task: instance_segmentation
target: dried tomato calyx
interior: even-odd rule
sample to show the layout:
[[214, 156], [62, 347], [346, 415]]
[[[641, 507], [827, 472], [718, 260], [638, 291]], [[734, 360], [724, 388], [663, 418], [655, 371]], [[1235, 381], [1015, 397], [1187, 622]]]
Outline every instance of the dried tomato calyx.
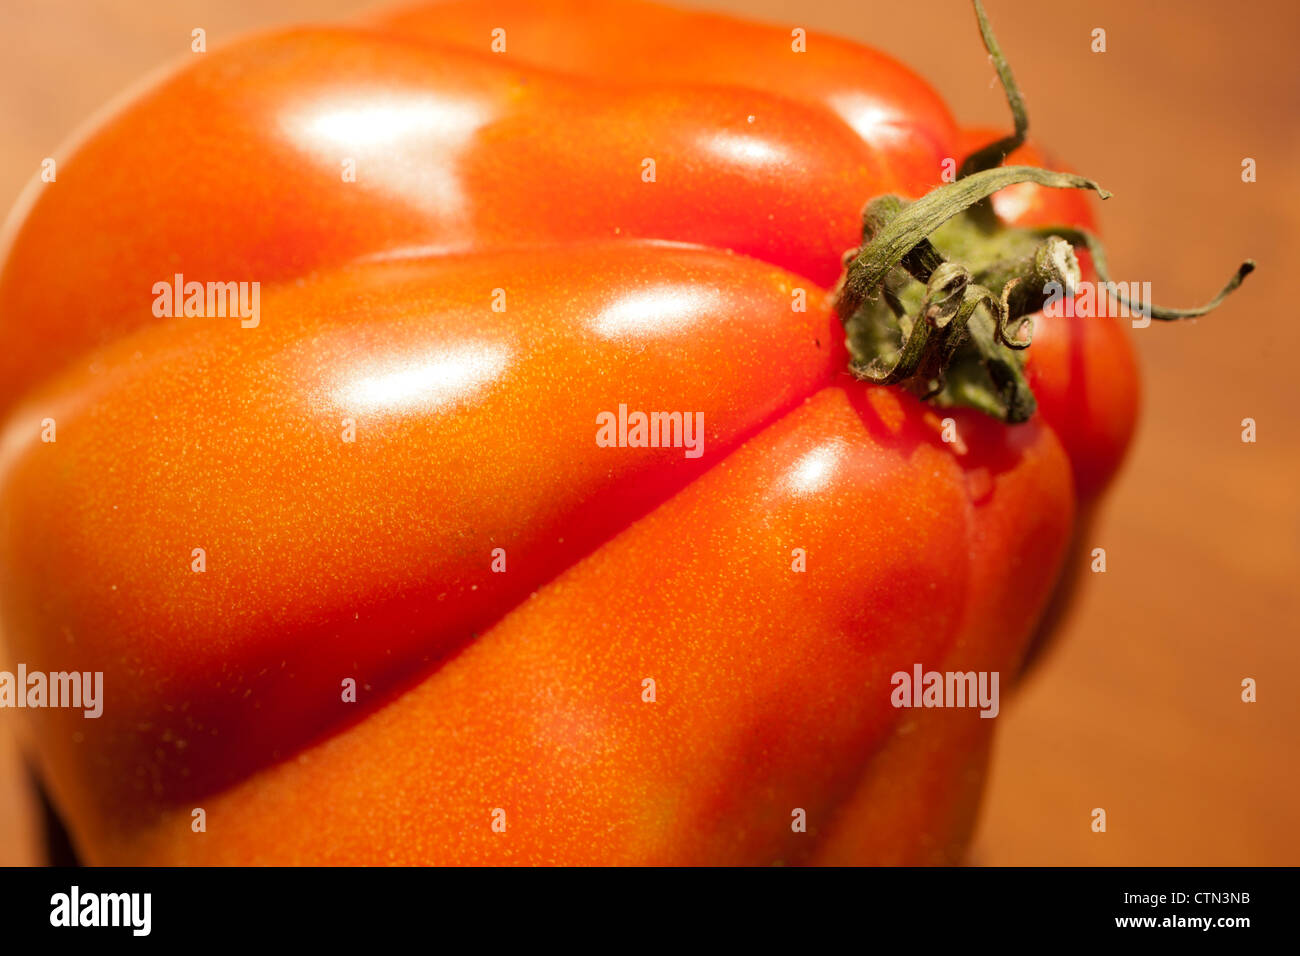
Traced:
[[1080, 271], [1071, 246], [1063, 237], [1000, 225], [972, 207], [1007, 185], [1026, 181], [1059, 188], [1091, 188], [1105, 198], [1110, 194], [1083, 177], [1028, 167], [1001, 167], [966, 176], [911, 203], [891, 194], [874, 199], [864, 211], [864, 245], [852, 255], [836, 299], [855, 375], [877, 384], [900, 384], [936, 404], [972, 406], [1010, 424], [1029, 420], [1036, 403], [1024, 374], [1023, 350], [1031, 343], [1028, 316], [1040, 310], [1052, 291], [1072, 295]]
[[1053, 297], [1072, 297], [1080, 276], [1074, 245], [1089, 251], [1098, 277], [1126, 309], [1164, 321], [1202, 316], [1220, 304], [1254, 270], [1254, 261], [1246, 260], [1217, 295], [1202, 307], [1174, 310], [1130, 299], [1110, 278], [1102, 245], [1088, 231], [1072, 227], [1019, 228], [1002, 224], [984, 202], [994, 191], [1022, 181], [1050, 187], [1094, 189], [1104, 200], [1111, 194], [1084, 177], [1025, 166], [1010, 166], [972, 173], [911, 203], [891, 194], [871, 200], [864, 213], [863, 246], [846, 256], [846, 272], [835, 302], [845, 329], [853, 373], [875, 384], [898, 384], [941, 406], [970, 406], [1010, 424], [1028, 421], [1037, 406], [1024, 372], [1024, 351], [1032, 341], [1031, 317]]
[[898, 384], [941, 406], [971, 406], [1010, 424], [1028, 421], [1037, 406], [1023, 369], [1032, 334], [1030, 318], [1053, 296], [1072, 296], [1081, 275], [1072, 243], [1088, 249], [1098, 277], [1125, 307], [1162, 321], [1200, 316], [1216, 307], [1255, 267], [1248, 259], [1212, 301], [1196, 309], [1168, 309], [1131, 300], [1109, 280], [1104, 252], [1094, 236], [1076, 227], [1019, 228], [1001, 222], [994, 211], [989, 197], [1006, 186], [1028, 182], [1051, 188], [1092, 189], [1106, 200], [1111, 194], [1086, 177], [1028, 166], [999, 166], [1010, 152], [1024, 143], [1028, 125], [1024, 102], [979, 0], [973, 0], [982, 38], [1002, 82], [1014, 120], [1014, 133], [974, 151], [963, 162], [957, 179], [911, 203], [893, 194], [874, 198], [863, 211], [863, 245], [845, 256], [846, 271], [837, 293], [836, 306], [845, 328], [853, 373], [876, 384]]

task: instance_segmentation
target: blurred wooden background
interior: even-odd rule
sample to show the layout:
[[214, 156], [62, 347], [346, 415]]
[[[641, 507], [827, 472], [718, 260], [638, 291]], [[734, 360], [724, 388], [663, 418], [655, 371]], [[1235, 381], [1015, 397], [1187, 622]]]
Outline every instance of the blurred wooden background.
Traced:
[[[1225, 309], [1200, 322], [1135, 331], [1145, 374], [1146, 406], [1136, 448], [1091, 537], [1108, 552], [1108, 573], [1091, 576], [1056, 645], [1004, 712], [991, 782], [972, 862], [987, 864], [1300, 864], [1300, 650], [1297, 646], [1300, 555], [1300, 446], [1294, 369], [1300, 341], [1286, 288], [1300, 263], [1300, 69], [1294, 51], [1300, 12], [1295, 0], [1093, 0], [1089, 4], [987, 0], [986, 6], [1027, 97], [1034, 137], [1115, 193], [1101, 217], [1116, 279], [1149, 280], [1163, 305], [1191, 305], [1207, 298], [1242, 258], [1254, 257], [1261, 267]], [[0, 18], [0, 204], [7, 205], [67, 133], [139, 74], [187, 53], [191, 28], [205, 27], [210, 47], [251, 28], [343, 18], [372, 4], [361, 0], [2, 0]], [[964, 124], [1006, 124], [1006, 110], [965, 0], [695, 0], [700, 5], [851, 36], [889, 51], [928, 77]], [[37, 852], [20, 810], [30, 798], [20, 787], [6, 713], [0, 723], [0, 815], [0, 865], [29, 861]], [[1240, 703], [1240, 681], [1249, 675], [1259, 682], [1259, 703]], [[1107, 808], [1109, 832], [1094, 835], [1089, 826], [1092, 807]], [[1258, 444], [1240, 442], [1240, 420], [1258, 421]], [[1258, 160], [1258, 183], [1240, 182], [1242, 158]], [[1106, 29], [1108, 52], [1090, 52], [1090, 32]]]

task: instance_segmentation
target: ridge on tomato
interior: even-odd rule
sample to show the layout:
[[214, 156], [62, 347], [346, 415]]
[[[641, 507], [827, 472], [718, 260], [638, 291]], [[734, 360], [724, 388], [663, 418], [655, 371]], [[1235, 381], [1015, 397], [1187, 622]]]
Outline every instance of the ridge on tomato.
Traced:
[[[0, 624], [9, 657], [39, 671], [103, 671], [107, 697], [102, 719], [29, 710], [28, 731], [46, 783], [87, 859], [99, 863], [579, 863], [954, 862], [975, 818], [991, 723], [967, 708], [902, 711], [890, 705], [891, 674], [925, 670], [1014, 673], [1061, 569], [1074, 520], [1113, 475], [1133, 430], [1138, 380], [1128, 344], [1113, 319], [1042, 318], [1031, 349], [1022, 339], [1044, 277], [1080, 278], [1065, 239], [1095, 251], [1081, 177], [1001, 161], [1038, 162], [1018, 111], [1012, 138], [960, 134], [934, 91], [889, 58], [843, 40], [627, 0], [504, 1], [421, 6], [351, 26], [295, 29], [242, 41], [197, 60], [142, 94], [60, 159], [57, 185], [33, 184], [6, 225], [1, 273]], [[264, 284], [258, 321], [158, 313], [152, 289], [183, 280]], [[704, 416], [703, 456], [651, 442], [604, 448], [596, 424], [619, 409]], [[977, 2], [976, 9], [1014, 106], [1019, 99]], [[496, 54], [489, 22], [509, 38]]]

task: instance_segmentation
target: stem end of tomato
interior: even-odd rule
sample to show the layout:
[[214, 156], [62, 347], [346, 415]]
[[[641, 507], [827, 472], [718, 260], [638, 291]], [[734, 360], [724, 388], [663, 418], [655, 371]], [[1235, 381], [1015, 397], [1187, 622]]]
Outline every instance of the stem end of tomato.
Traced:
[[963, 162], [957, 179], [910, 203], [892, 194], [872, 199], [863, 212], [863, 246], [845, 256], [846, 271], [835, 302], [846, 331], [853, 373], [869, 383], [901, 385], [935, 405], [972, 407], [1012, 425], [1031, 418], [1037, 405], [1025, 374], [1025, 352], [1032, 338], [1032, 316], [1056, 296], [1072, 295], [1080, 277], [1074, 246], [1088, 249], [1098, 277], [1126, 308], [1162, 321], [1202, 316], [1220, 304], [1255, 269], [1248, 259], [1210, 303], [1194, 309], [1170, 309], [1131, 300], [1109, 280], [1104, 249], [1091, 233], [1074, 227], [1018, 228], [999, 221], [989, 198], [1003, 187], [1026, 182], [1053, 188], [1091, 189], [1104, 200], [1112, 195], [1091, 179], [1029, 166], [1000, 166], [1009, 153], [1024, 143], [1029, 124], [1024, 102], [979, 0], [973, 0], [981, 35], [1004, 88], [1014, 121], [1014, 133], [972, 152]]

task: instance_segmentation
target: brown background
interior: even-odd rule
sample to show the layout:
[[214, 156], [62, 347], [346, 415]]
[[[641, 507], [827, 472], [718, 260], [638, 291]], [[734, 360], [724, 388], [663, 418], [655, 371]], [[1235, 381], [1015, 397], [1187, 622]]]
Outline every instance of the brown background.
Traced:
[[[1199, 322], [1135, 331], [1145, 373], [1146, 407], [1136, 447], [1091, 537], [1108, 552], [1108, 573], [1091, 576], [1055, 647], [1004, 711], [993, 775], [973, 862], [990, 864], [1300, 864], [1300, 726], [1297, 571], [1300, 566], [1299, 444], [1294, 406], [1300, 337], [1290, 287], [1300, 258], [1300, 72], [1293, 44], [1300, 33], [1300, 6], [1292, 0], [1093, 0], [1086, 4], [1024, 0], [986, 0], [991, 17], [1028, 99], [1034, 137], [1115, 193], [1101, 217], [1116, 279], [1151, 280], [1157, 301], [1184, 306], [1205, 300], [1242, 257], [1255, 257], [1261, 268], [1225, 310]], [[7, 205], [64, 136], [115, 92], [146, 70], [187, 53], [191, 28], [207, 28], [210, 48], [245, 30], [277, 24], [338, 19], [370, 5], [361, 0], [2, 0], [0, 24], [0, 204]], [[698, 4], [850, 36], [891, 52], [927, 76], [965, 124], [1006, 124], [1006, 110], [964, 0], [717, 0]], [[14, 811], [25, 799], [14, 772], [0, 769], [0, 864], [33, 859], [34, 842]], [[1249, 675], [1259, 682], [1259, 703], [1240, 703], [1240, 680]], [[0, 767], [14, 762], [7, 721], [0, 721]], [[1095, 835], [1088, 826], [1094, 806], [1108, 810], [1109, 832]], [[1258, 421], [1258, 444], [1240, 442], [1240, 420]], [[1258, 183], [1240, 182], [1241, 159], [1258, 160]], [[1090, 31], [1107, 30], [1108, 52], [1090, 52]]]

